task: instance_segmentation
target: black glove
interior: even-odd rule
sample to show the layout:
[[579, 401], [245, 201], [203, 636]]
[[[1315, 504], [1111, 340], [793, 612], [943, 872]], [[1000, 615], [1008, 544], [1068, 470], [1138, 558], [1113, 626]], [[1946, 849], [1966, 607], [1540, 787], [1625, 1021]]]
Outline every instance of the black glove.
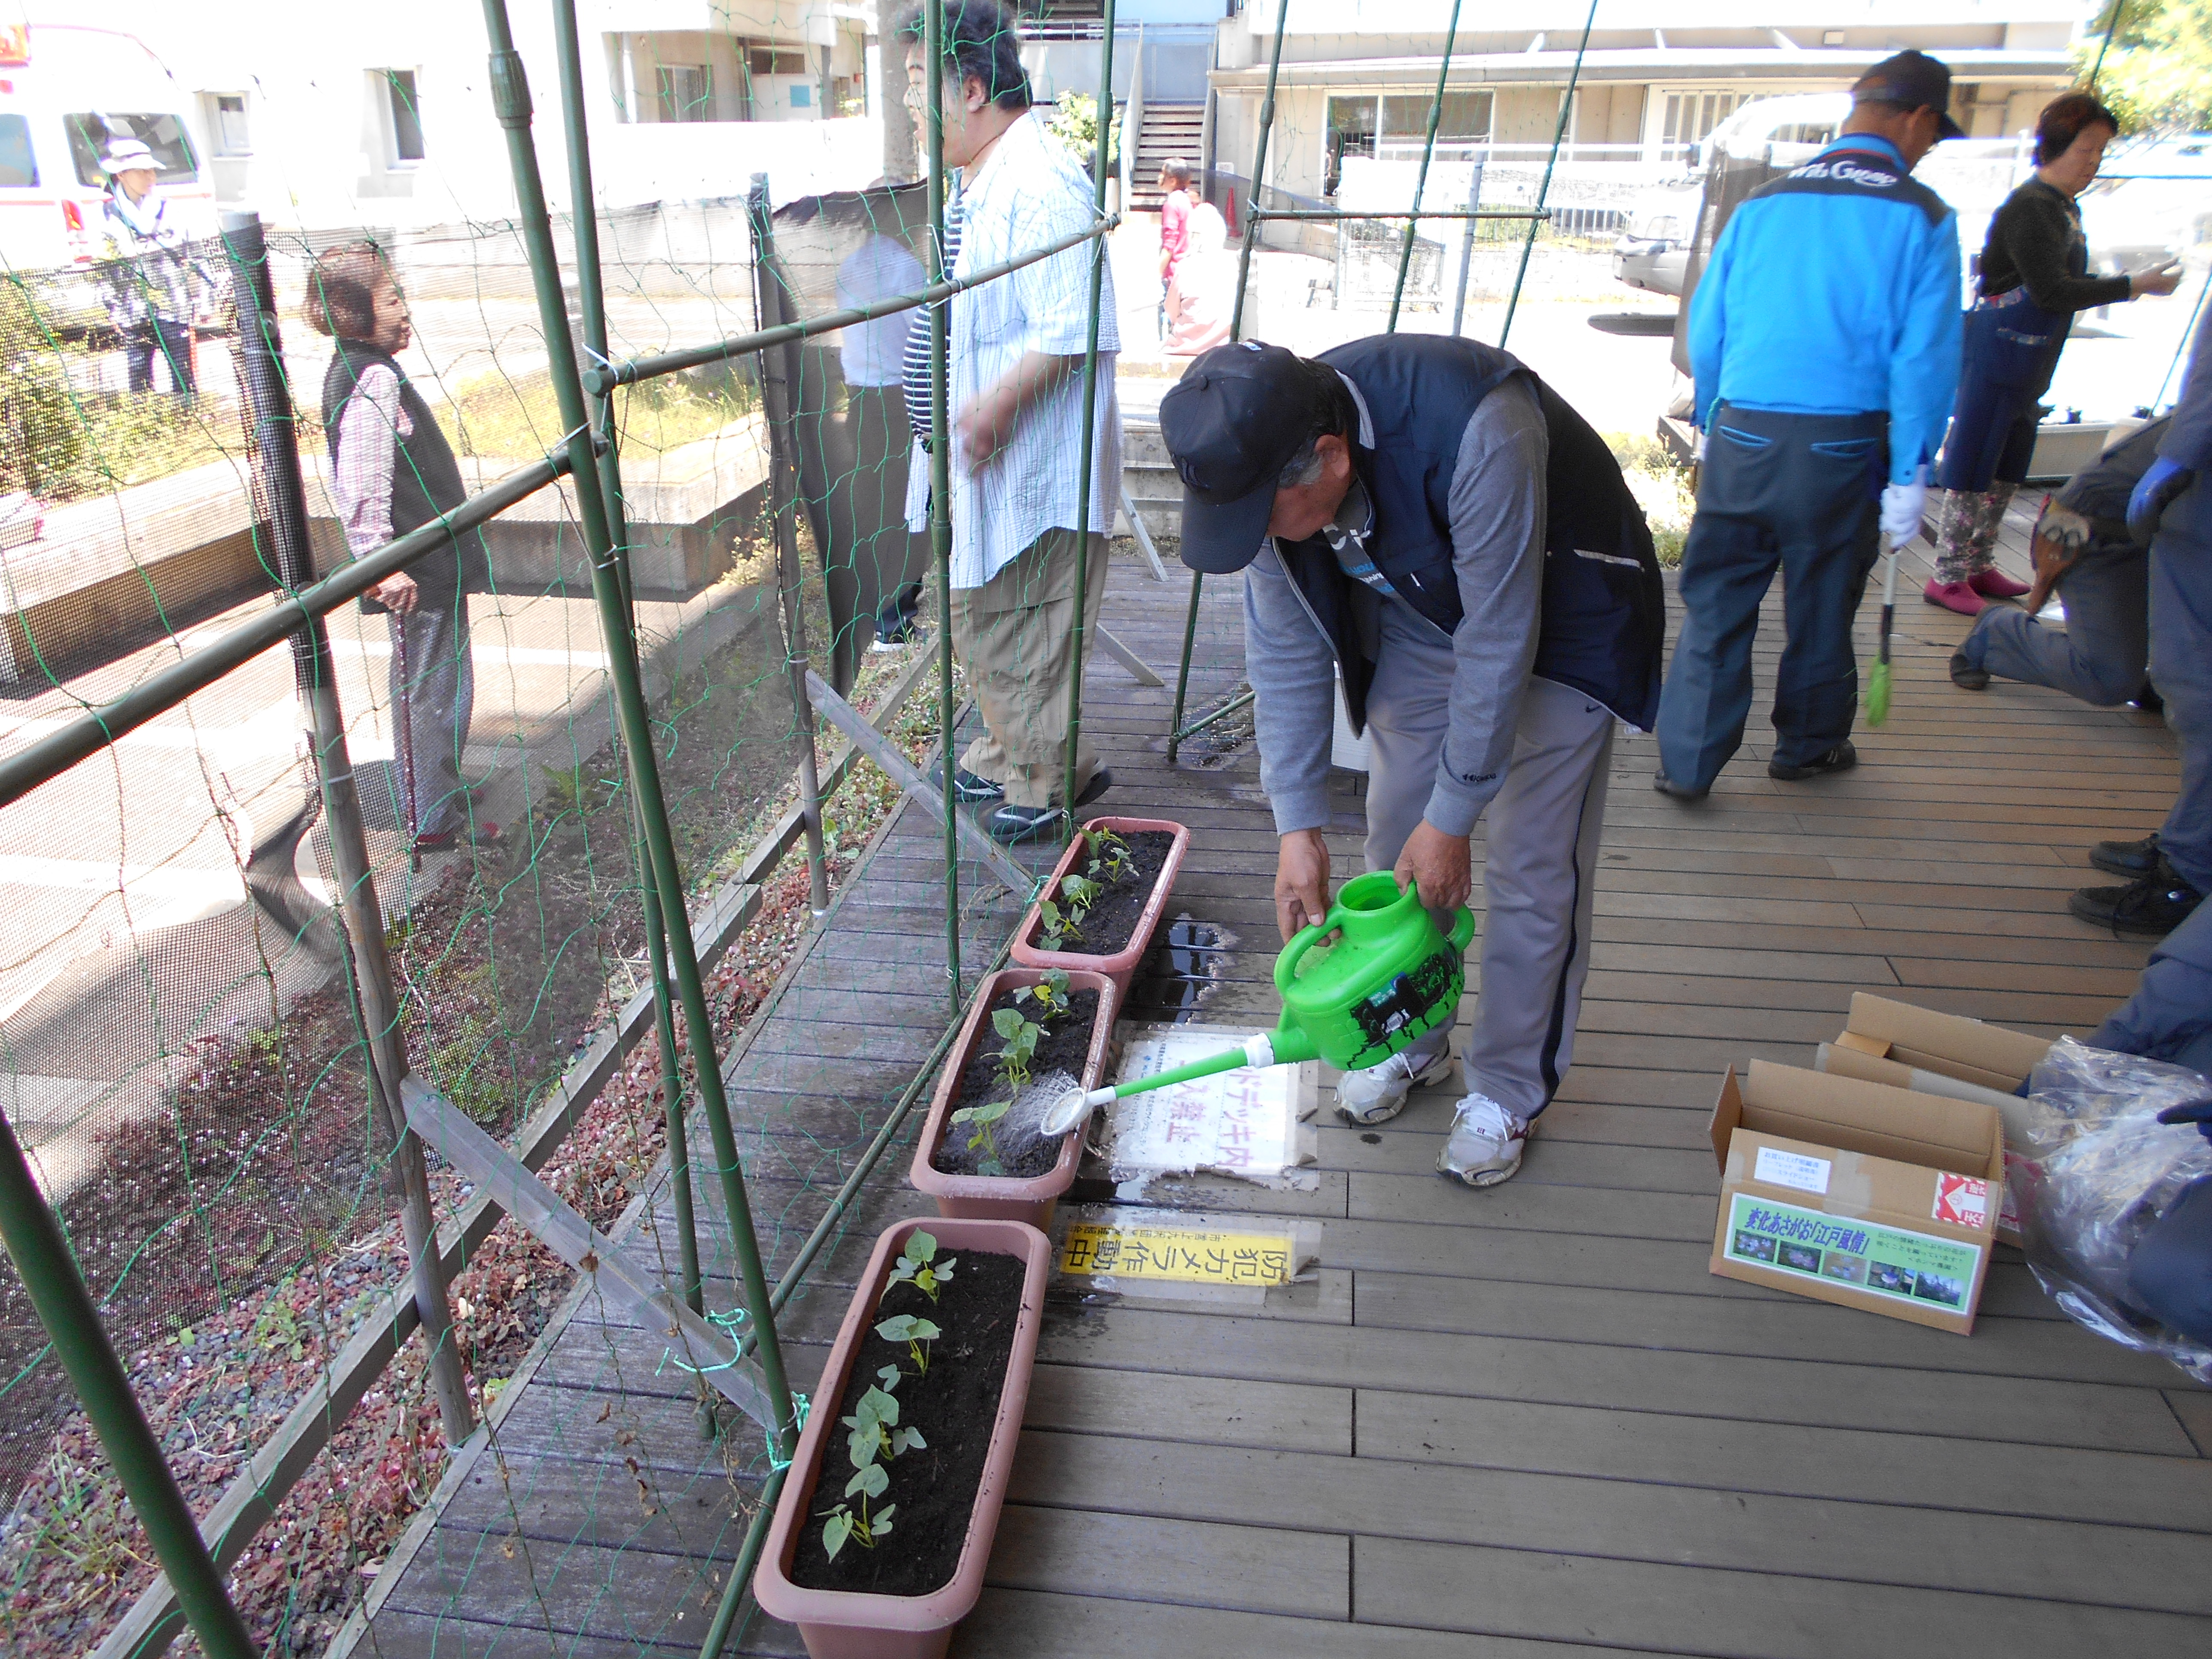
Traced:
[[2157, 1121], [2172, 1127], [2193, 1122], [2208, 1140], [2212, 1140], [2212, 1096], [2203, 1099], [2185, 1103], [2166, 1109], [2158, 1114]]

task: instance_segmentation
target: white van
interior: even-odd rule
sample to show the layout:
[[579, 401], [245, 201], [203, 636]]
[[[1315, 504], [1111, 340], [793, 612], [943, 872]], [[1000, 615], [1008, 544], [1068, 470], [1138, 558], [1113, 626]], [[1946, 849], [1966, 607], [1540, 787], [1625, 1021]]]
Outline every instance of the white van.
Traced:
[[183, 114], [187, 97], [157, 58], [133, 35], [87, 25], [37, 23], [0, 25], [0, 266], [14, 272], [49, 271], [87, 264], [93, 259], [107, 180], [100, 161], [112, 140], [129, 137], [145, 144], [159, 161], [158, 186], [190, 231], [211, 235], [216, 231], [215, 196]]

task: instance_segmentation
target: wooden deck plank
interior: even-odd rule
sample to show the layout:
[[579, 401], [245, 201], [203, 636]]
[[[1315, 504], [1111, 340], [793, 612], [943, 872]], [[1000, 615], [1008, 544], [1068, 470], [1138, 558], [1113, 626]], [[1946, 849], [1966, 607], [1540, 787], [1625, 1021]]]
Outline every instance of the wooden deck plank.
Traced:
[[[1086, 1511], [1190, 1521], [1267, 1516], [1317, 1533], [1580, 1555], [2086, 1603], [2200, 1615], [2212, 1611], [2212, 1578], [2200, 1571], [2209, 1547], [2202, 1534], [1750, 1491], [1372, 1458], [1350, 1458], [1027, 1432], [1010, 1493], [1016, 1501], [1052, 1502], [1054, 1493], [1079, 1493]], [[2108, 1568], [2118, 1559], [2141, 1565], [2122, 1588]]]
[[1746, 1659], [1832, 1659], [1838, 1654], [1880, 1654], [1900, 1659], [1948, 1659], [1960, 1653], [2127, 1654], [2177, 1658], [2201, 1654], [2207, 1626], [2202, 1619], [2028, 1599], [1557, 1554], [1365, 1539], [1355, 1539], [1356, 1616], [1495, 1634], [1644, 1644], [1671, 1652], [1741, 1656]]
[[2193, 1457], [2196, 1449], [2162, 1397], [2153, 1389], [1957, 1371], [1841, 1365], [1825, 1360], [1707, 1354], [1561, 1340], [1393, 1329], [1386, 1341], [1367, 1340], [1369, 1331], [1120, 1309], [1111, 1317], [1048, 1318], [1039, 1353], [1055, 1364], [1421, 1392], [1732, 1418], [1754, 1399], [1765, 1419], [1885, 1431], [1909, 1420], [1920, 1433]]
[[[2173, 744], [2160, 723], [2013, 686], [1971, 698], [1948, 686], [1942, 663], [1964, 621], [1914, 615], [1900, 641], [1898, 708], [1849, 775], [1795, 786], [1768, 780], [1761, 719], [1709, 800], [1692, 809], [1653, 794], [1649, 739], [1618, 743], [1577, 1059], [1512, 1184], [1475, 1194], [1431, 1171], [1456, 1086], [1421, 1091], [1392, 1125], [1355, 1131], [1322, 1113], [1315, 1190], [1278, 1193], [1213, 1176], [1155, 1182], [1141, 1201], [1158, 1209], [1297, 1217], [1319, 1226], [1316, 1280], [1235, 1311], [1049, 1298], [1022, 1452], [982, 1604], [957, 1638], [961, 1655], [1149, 1654], [1577, 1659], [1621, 1650], [1723, 1654], [2201, 1651], [2212, 1645], [2212, 1392], [2074, 1328], [2008, 1250], [1991, 1267], [1976, 1335], [1960, 1339], [1710, 1275], [1715, 1169], [1705, 1127], [1723, 1068], [1755, 1056], [1807, 1066], [1861, 988], [2033, 1031], [2087, 1030], [2131, 990], [2150, 947], [2087, 929], [2064, 912], [2094, 840], [2154, 828], [2172, 797]], [[377, 1652], [650, 1658], [694, 1651], [765, 1455], [750, 1425], [705, 1440], [690, 1380], [633, 1316], [592, 1308], [556, 1335], [489, 1455], [449, 1502], [374, 1623]], [[898, 813], [728, 1070], [742, 1155], [772, 1274], [795, 1249], [944, 1028], [941, 825]], [[1171, 698], [1107, 665], [1085, 687], [1086, 728], [1117, 774], [1108, 810], [1179, 818], [1195, 836], [1172, 908], [1217, 933], [1204, 1018], [1272, 1024], [1273, 825], [1249, 747], [1218, 766], [1166, 769], [1159, 744]], [[930, 1207], [903, 1182], [915, 1115], [779, 1323], [794, 1386], [811, 1390], [876, 1230]], [[1159, 665], [1180, 650], [1184, 584], [1154, 585], [1116, 562], [1106, 622]], [[1243, 673], [1237, 585], [1207, 585], [1191, 706], [1220, 696]], [[970, 984], [1016, 917], [1016, 899], [963, 860], [963, 980]], [[1357, 872], [1364, 780], [1334, 775], [1328, 800], [1335, 873]], [[737, 1299], [714, 1182], [700, 1178], [712, 1308]], [[732, 1651], [795, 1656], [796, 1632], [754, 1616]], [[1769, 613], [1753, 666], [1770, 684], [1780, 641]], [[650, 1221], [672, 1258], [665, 1189]], [[1087, 1169], [1078, 1201], [1113, 1196]]]

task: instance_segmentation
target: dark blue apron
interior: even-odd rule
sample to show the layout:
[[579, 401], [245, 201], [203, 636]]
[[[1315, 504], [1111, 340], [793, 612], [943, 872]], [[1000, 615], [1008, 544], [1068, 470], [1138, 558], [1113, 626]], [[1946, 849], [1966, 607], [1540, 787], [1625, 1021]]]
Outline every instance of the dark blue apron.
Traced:
[[2050, 313], [2034, 303], [2024, 284], [1999, 295], [1979, 299], [1965, 317], [1961, 374], [1953, 422], [1945, 441], [1937, 482], [1947, 490], [1985, 492], [2001, 473], [2016, 482], [2028, 463], [2040, 398], [2051, 380], [2070, 325], [2071, 315]]

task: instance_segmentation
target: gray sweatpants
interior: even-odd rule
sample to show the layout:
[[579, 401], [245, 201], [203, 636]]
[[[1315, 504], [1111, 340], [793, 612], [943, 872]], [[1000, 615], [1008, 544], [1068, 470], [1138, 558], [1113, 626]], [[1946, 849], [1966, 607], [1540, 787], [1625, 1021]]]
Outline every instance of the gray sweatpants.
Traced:
[[1968, 661], [2004, 678], [2045, 686], [2099, 707], [2118, 706], [2136, 696], [2143, 684], [2149, 652], [2148, 554], [2132, 546], [2120, 549], [2094, 548], [2063, 579], [2058, 590], [2066, 613], [2063, 628], [2048, 627], [2014, 605], [1992, 605], [1984, 609], [1960, 650]]
[[393, 647], [387, 680], [396, 718], [406, 720], [406, 746], [395, 743], [394, 770], [405, 793], [398, 806], [403, 822], [411, 821], [416, 835], [439, 834], [462, 829], [469, 818], [460, 761], [472, 719], [474, 694], [470, 623], [466, 611], [419, 608], [405, 616], [386, 613]]
[[[1571, 1064], [1582, 991], [1589, 970], [1595, 887], [1614, 721], [1609, 711], [1577, 691], [1534, 678], [1526, 684], [1508, 775], [1488, 806], [1484, 882], [1487, 909], [1480, 927], [1480, 989], [1473, 1040], [1462, 1054], [1466, 1086], [1528, 1119], [1547, 1106]], [[1365, 861], [1370, 870], [1392, 868], [1430, 799], [1448, 717], [1454, 658], [1449, 643], [1388, 628], [1385, 645], [1367, 704], [1370, 751]]]

